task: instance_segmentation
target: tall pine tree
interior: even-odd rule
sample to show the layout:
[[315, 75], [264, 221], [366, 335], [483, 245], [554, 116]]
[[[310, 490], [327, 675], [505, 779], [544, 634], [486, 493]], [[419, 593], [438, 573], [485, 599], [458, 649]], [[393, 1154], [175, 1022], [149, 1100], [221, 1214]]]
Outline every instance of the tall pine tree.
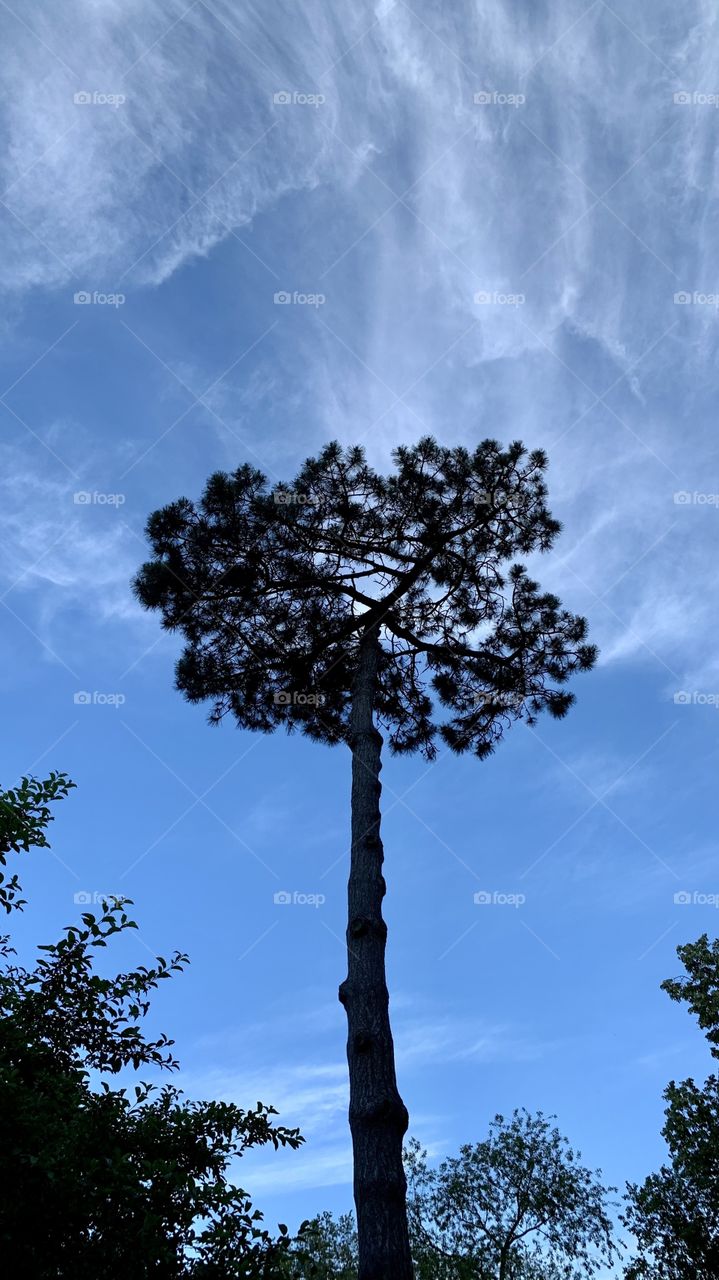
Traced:
[[549, 549], [561, 528], [546, 506], [545, 454], [486, 440], [473, 451], [443, 447], [429, 437], [395, 451], [395, 473], [383, 477], [368, 466], [363, 450], [332, 444], [304, 464], [293, 483], [270, 486], [264, 475], [249, 466], [211, 476], [199, 503], [183, 498], [151, 515], [147, 528], [153, 558], [141, 568], [134, 587], [143, 605], [160, 610], [164, 628], [182, 633], [186, 643], [177, 667], [177, 685], [191, 702], [211, 701], [213, 722], [229, 714], [243, 728], [270, 732], [279, 727], [297, 728], [323, 744], [347, 743], [352, 753], [351, 836], [347, 939], [348, 974], [339, 991], [347, 1015], [350, 1109], [359, 1248], [359, 1280], [409, 1280], [411, 1273], [401, 1144], [409, 1119], [397, 1087], [385, 972], [384, 876], [379, 807], [382, 729], [393, 752], [435, 756], [438, 740], [454, 751], [486, 757], [514, 720], [533, 722], [542, 710], [561, 718], [574, 700], [564, 686], [572, 673], [592, 667], [595, 654], [585, 642], [586, 621], [565, 611], [556, 597], [542, 592], [515, 557]]

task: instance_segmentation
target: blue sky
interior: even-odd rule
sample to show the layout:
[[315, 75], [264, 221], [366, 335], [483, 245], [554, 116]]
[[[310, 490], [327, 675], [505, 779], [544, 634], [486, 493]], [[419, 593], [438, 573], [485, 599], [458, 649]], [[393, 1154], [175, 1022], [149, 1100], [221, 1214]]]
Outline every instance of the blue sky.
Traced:
[[[196, 497], [208, 473], [249, 460], [281, 479], [330, 438], [363, 443], [377, 468], [389, 465], [392, 446], [430, 432], [448, 444], [516, 438], [548, 450], [551, 505], [565, 526], [555, 550], [532, 569], [589, 623], [601, 653], [598, 669], [576, 682], [578, 704], [567, 721], [514, 729], [492, 760], [387, 761], [383, 777], [390, 937], [388, 960], [400, 1079], [415, 1134], [437, 1154], [484, 1135], [493, 1112], [521, 1105], [556, 1113], [570, 1140], [615, 1183], [642, 1176], [661, 1160], [661, 1090], [668, 1079], [709, 1069], [699, 1033], [657, 987], [677, 966], [674, 947], [719, 924], [715, 809], [719, 688], [715, 576], [719, 495], [716, 435], [718, 21], [710, 0], [603, 3], [354, 4], [161, 0], [26, 0], [22, 8], [0, 1], [0, 24], [7, 60], [1, 155], [0, 653], [2, 780], [62, 767], [79, 783], [54, 828], [54, 856], [37, 856], [24, 873], [32, 905], [18, 932], [25, 949], [72, 919], [75, 893], [130, 893], [142, 928], [126, 952], [136, 964], [176, 946], [191, 952], [192, 969], [158, 997], [157, 1022], [175, 1034], [189, 1092], [274, 1103], [309, 1139], [301, 1152], [255, 1158], [242, 1175], [271, 1219], [294, 1220], [321, 1207], [350, 1207], [342, 981], [350, 759], [345, 751], [209, 726], [171, 687], [176, 645], [132, 600], [128, 582], [142, 558], [146, 514], [182, 493]], [[325, 897], [321, 905], [273, 903], [278, 891]], [[522, 896], [521, 904], [474, 904], [474, 893]]]

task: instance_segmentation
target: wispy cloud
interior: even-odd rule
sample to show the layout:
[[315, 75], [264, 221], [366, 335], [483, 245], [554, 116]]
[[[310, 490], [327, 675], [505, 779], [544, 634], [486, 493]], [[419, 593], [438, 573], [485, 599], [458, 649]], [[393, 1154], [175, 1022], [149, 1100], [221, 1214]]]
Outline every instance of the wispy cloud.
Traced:
[[3, 465], [0, 486], [0, 598], [11, 610], [29, 614], [40, 638], [53, 645], [58, 625], [75, 612], [88, 613], [99, 625], [139, 624], [141, 612], [129, 593], [129, 582], [137, 557], [135, 541], [119, 514], [121, 509], [107, 502], [108, 494], [82, 489], [79, 480], [51, 475], [46, 468], [30, 467], [21, 448], [6, 446], [0, 453]]
[[[244, 451], [273, 470], [286, 466], [286, 417], [258, 443], [253, 424], [281, 404], [302, 424], [302, 447], [329, 436], [365, 440], [375, 461], [385, 462], [391, 445], [430, 430], [449, 440], [520, 436], [551, 448], [553, 494], [567, 527], [557, 559], [541, 573], [589, 615], [606, 662], [645, 661], [669, 676], [702, 681], [717, 669], [706, 653], [715, 622], [709, 553], [716, 507], [676, 508], [673, 493], [706, 484], [702, 378], [716, 348], [715, 314], [709, 306], [675, 307], [674, 291], [715, 288], [710, 213], [716, 186], [711, 150], [713, 111], [674, 103], [676, 91], [711, 90], [716, 69], [710, 34], [717, 21], [707, 3], [695, 3], [689, 23], [670, 5], [619, 15], [601, 1], [522, 13], [504, 2], [486, 14], [464, 4], [450, 11], [406, 3], [361, 6], [341, 17], [323, 0], [300, 13], [289, 4], [239, 12], [223, 0], [166, 0], [153, 8], [74, 0], [62, 13], [38, 0], [17, 19], [4, 12], [10, 47], [6, 149], [1, 162], [10, 250], [3, 258], [6, 286], [96, 284], [157, 285], [225, 240], [266, 284], [268, 299], [292, 265], [289, 201], [328, 213], [325, 235], [297, 246], [305, 286], [324, 291], [329, 303], [310, 324], [269, 353], [212, 392], [211, 406], [235, 432], [213, 432], [228, 463]], [[125, 96], [121, 105], [73, 102], [83, 92]], [[688, 366], [693, 375], [681, 399], [671, 392], [671, 377]], [[478, 297], [522, 297], [522, 303], [476, 302]], [[693, 465], [686, 462], [686, 438], [697, 443]], [[675, 234], [691, 218], [692, 238]]]
[[[306, 1016], [280, 1010], [276, 1019], [244, 1029], [241, 1035], [224, 1034], [202, 1044], [202, 1055], [237, 1059], [243, 1065], [193, 1069], [182, 1073], [182, 1086], [193, 1096], [223, 1097], [246, 1107], [259, 1098], [278, 1108], [281, 1124], [299, 1126], [307, 1142], [301, 1152], [281, 1161], [259, 1155], [247, 1163], [246, 1181], [257, 1191], [340, 1185], [351, 1181], [351, 1154], [345, 1126], [349, 1099], [346, 1061], [332, 1060], [341, 1010], [322, 1004], [309, 1024]], [[536, 1061], [552, 1049], [507, 1024], [487, 1026], [473, 1015], [444, 1013], [439, 1015], [413, 997], [397, 995], [393, 1000], [396, 1061], [407, 1095], [416, 1089], [423, 1072], [457, 1063], [516, 1063]], [[425, 1140], [433, 1141], [441, 1129], [441, 1117], [418, 1114], [412, 1121]], [[286, 1047], [288, 1039], [294, 1043], [294, 1061], [287, 1060]]]

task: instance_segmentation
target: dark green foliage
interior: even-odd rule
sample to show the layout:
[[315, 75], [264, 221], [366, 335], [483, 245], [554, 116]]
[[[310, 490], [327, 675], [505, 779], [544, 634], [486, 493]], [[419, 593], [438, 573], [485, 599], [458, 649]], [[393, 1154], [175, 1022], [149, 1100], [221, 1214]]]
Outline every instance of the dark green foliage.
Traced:
[[177, 685], [191, 701], [211, 700], [214, 721], [229, 713], [242, 728], [268, 731], [285, 724], [327, 744], [347, 740], [350, 693], [361, 634], [372, 621], [379, 622], [382, 647], [376, 710], [394, 751], [434, 755], [438, 735], [451, 749], [486, 756], [513, 719], [533, 721], [543, 709], [562, 717], [574, 700], [564, 687], [573, 672], [591, 667], [595, 650], [585, 643], [586, 623], [562, 609], [556, 596], [542, 593], [514, 557], [549, 549], [561, 528], [546, 509], [545, 455], [487, 440], [473, 450], [444, 448], [428, 437], [412, 447], [395, 450], [396, 472], [385, 478], [369, 468], [362, 449], [328, 445], [318, 457], [307, 461], [292, 484], [270, 487], [264, 475], [248, 466], [212, 476], [199, 503], [183, 498], [155, 513], [147, 523], [153, 558], [140, 570], [134, 589], [145, 607], [160, 609], [165, 628], [182, 633], [186, 645], [177, 667]]
[[696, 1016], [700, 1027], [705, 1033], [713, 1057], [719, 1058], [719, 938], [709, 943], [708, 937], [705, 933], [695, 942], [677, 947], [677, 954], [688, 976], [665, 980], [660, 986], [675, 1002], [685, 1002], [690, 1013]]
[[0, 905], [7, 911], [24, 906], [24, 900], [18, 898], [20, 887], [16, 873], [7, 881], [4, 870], [9, 852], [28, 852], [32, 846], [49, 848], [45, 827], [53, 820], [49, 805], [54, 801], [65, 797], [74, 785], [64, 774], [51, 773], [46, 780], [23, 777], [19, 786], [0, 794]]
[[555, 1280], [586, 1280], [611, 1263], [615, 1253], [606, 1192], [596, 1173], [586, 1168], [555, 1126], [541, 1112], [534, 1115], [516, 1109], [509, 1119], [496, 1115], [486, 1140], [461, 1146], [459, 1154], [430, 1169], [418, 1142], [411, 1143], [407, 1155], [408, 1195], [411, 1229], [417, 1257], [417, 1280], [485, 1280], [528, 1280], [533, 1277]]
[[328, 1212], [324, 1212], [303, 1225], [299, 1234], [283, 1261], [283, 1274], [290, 1280], [356, 1280], [358, 1245], [354, 1219], [351, 1214], [342, 1214], [336, 1219]]
[[[460, 1147], [459, 1154], [431, 1168], [419, 1143], [411, 1140], [405, 1153], [411, 1243], [416, 1280], [589, 1280], [615, 1259], [607, 1192], [596, 1174], [582, 1166], [579, 1157], [545, 1116], [517, 1109], [509, 1120], [497, 1115], [485, 1141]], [[293, 1253], [288, 1275], [305, 1280], [355, 1280], [357, 1272], [356, 1239], [349, 1214], [337, 1220], [325, 1213], [310, 1223], [303, 1246]]]
[[[120, 1280], [240, 1277], [273, 1277], [284, 1245], [271, 1239], [245, 1193], [228, 1181], [229, 1164], [251, 1146], [299, 1146], [299, 1132], [274, 1125], [274, 1110], [260, 1103], [250, 1112], [222, 1102], [187, 1102], [176, 1088], [141, 1084], [114, 1088], [113, 1076], [143, 1067], [176, 1067], [168, 1037], [146, 1038], [142, 1028], [152, 990], [185, 965], [187, 958], [179, 954], [110, 978], [96, 971], [97, 952], [115, 937], [136, 927], [125, 911], [130, 901], [105, 901], [101, 916], [86, 913], [54, 944], [40, 948], [42, 955], [32, 970], [10, 963], [12, 949], [5, 938], [1, 949], [6, 962], [0, 976], [0, 1252], [9, 1274], [41, 1280]], [[47, 803], [66, 794], [71, 784], [59, 774], [43, 783], [28, 780], [0, 796], [5, 852], [46, 845]]]
[[[640, 1186], [633, 1184], [628, 1189], [628, 1208], [625, 1221], [637, 1239], [640, 1256], [627, 1267], [627, 1280], [715, 1280], [719, 1273], [719, 1077], [711, 1074], [701, 1087], [690, 1078], [680, 1083], [670, 1082], [664, 1094], [667, 1105], [663, 1133], [669, 1152], [669, 1162]], [[661, 986], [673, 1000], [685, 1002], [704, 1031], [713, 1057], [719, 1059], [719, 941], [709, 942], [706, 933], [695, 942], [676, 949], [687, 975], [665, 981]]]

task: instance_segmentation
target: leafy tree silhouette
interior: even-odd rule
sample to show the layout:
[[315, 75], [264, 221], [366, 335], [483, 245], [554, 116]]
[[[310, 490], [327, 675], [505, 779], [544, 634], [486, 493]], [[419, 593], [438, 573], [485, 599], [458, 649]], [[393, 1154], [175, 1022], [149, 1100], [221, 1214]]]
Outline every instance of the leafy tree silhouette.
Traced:
[[[668, 1159], [657, 1172], [649, 1175], [641, 1185], [629, 1184], [624, 1222], [637, 1239], [638, 1251], [625, 1270], [626, 1280], [711, 1280], [719, 1274], [719, 1077], [715, 1071], [700, 1085], [691, 1078], [678, 1082], [672, 1080], [663, 1093], [667, 1104], [662, 1132], [668, 1151]], [[697, 941], [677, 946], [677, 954], [685, 970], [681, 977], [666, 979], [660, 986], [674, 1002], [684, 1003], [704, 1031], [713, 1060], [719, 1059], [719, 939], [710, 940], [705, 932]]]
[[[461, 1144], [458, 1153], [431, 1166], [419, 1141], [412, 1137], [403, 1154], [408, 1182], [408, 1211], [412, 1251], [417, 1280], [595, 1280], [599, 1273], [605, 1276], [620, 1254], [614, 1242], [610, 1212], [616, 1204], [609, 1197], [617, 1188], [602, 1185], [601, 1172], [588, 1169], [548, 1116], [521, 1108], [508, 1117], [494, 1116], [485, 1140]], [[326, 1210], [311, 1220], [280, 1261], [291, 1280], [357, 1280], [357, 1240], [352, 1215], [344, 1214], [336, 1218]]]
[[[299, 1148], [303, 1140], [298, 1130], [274, 1124], [275, 1109], [260, 1102], [249, 1111], [222, 1101], [188, 1101], [173, 1084], [159, 1088], [130, 1074], [146, 1068], [176, 1069], [172, 1040], [163, 1034], [150, 1040], [143, 1029], [154, 991], [189, 962], [182, 952], [114, 975], [101, 964], [107, 948], [138, 925], [127, 915], [130, 899], [107, 898], [98, 914], [83, 912], [55, 943], [43, 945], [32, 968], [14, 963], [9, 937], [0, 936], [0, 1251], [9, 1274], [40, 1280], [114, 1280], [119, 1276], [155, 1280], [278, 1280], [291, 1241], [284, 1225], [275, 1238], [262, 1225], [262, 1215], [230, 1177], [235, 1160], [256, 1146]], [[9, 916], [25, 907], [17, 874], [5, 870], [13, 855], [47, 847], [53, 803], [66, 797], [75, 784], [55, 771], [43, 780], [25, 776], [17, 787], [0, 791], [0, 902]]]
[[380, 822], [381, 725], [394, 752], [436, 755], [438, 739], [452, 750], [486, 757], [512, 721], [534, 722], [541, 710], [561, 718], [574, 700], [564, 686], [573, 672], [591, 668], [596, 651], [585, 643], [586, 623], [537, 586], [514, 556], [549, 550], [561, 527], [546, 506], [545, 453], [485, 440], [473, 452], [426, 439], [394, 451], [395, 473], [383, 477], [368, 465], [363, 449], [332, 443], [304, 463], [294, 483], [270, 486], [264, 474], [249, 466], [212, 475], [198, 504], [183, 498], [152, 514], [146, 528], [154, 557], [139, 570], [134, 589], [143, 606], [160, 610], [164, 628], [182, 633], [187, 644], [177, 665], [177, 685], [192, 703], [210, 699], [215, 723], [229, 713], [242, 728], [271, 732], [282, 725], [326, 744], [346, 743], [352, 751], [351, 838], [347, 939], [348, 975], [339, 992], [347, 1014], [350, 1109], [359, 1246], [359, 1280], [405, 1280], [412, 1275], [401, 1143], [409, 1118], [397, 1088], [385, 973], [384, 877]]

